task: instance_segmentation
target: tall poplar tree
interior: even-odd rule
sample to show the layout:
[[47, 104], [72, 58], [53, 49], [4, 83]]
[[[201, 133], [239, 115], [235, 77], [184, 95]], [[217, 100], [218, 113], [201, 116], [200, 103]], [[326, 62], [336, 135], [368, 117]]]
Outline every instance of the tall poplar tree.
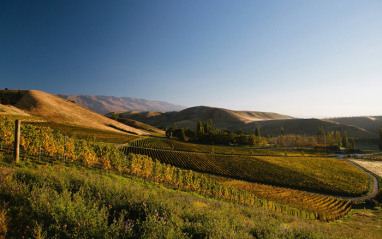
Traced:
[[342, 142], [342, 146], [346, 148], [347, 149], [349, 149], [350, 143], [349, 145], [348, 137], [346, 131], [343, 132]]
[[255, 132], [255, 136], [261, 138], [260, 130], [258, 126], [256, 126]]
[[340, 133], [341, 132], [336, 131], [335, 133], [335, 137], [336, 143], [339, 148], [341, 148], [342, 144], [342, 139]]

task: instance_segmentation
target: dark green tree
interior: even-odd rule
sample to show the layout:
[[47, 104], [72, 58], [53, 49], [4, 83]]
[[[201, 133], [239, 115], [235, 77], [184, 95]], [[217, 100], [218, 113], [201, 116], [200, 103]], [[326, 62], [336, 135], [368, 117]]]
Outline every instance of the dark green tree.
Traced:
[[382, 150], [382, 127], [379, 132], [379, 139], [378, 144], [380, 149]]
[[118, 116], [115, 112], [114, 114], [113, 112], [112, 119], [117, 121], [118, 120]]
[[323, 127], [321, 126], [322, 127], [318, 127], [317, 135], [320, 136], [321, 136], [325, 135], [325, 131]]
[[354, 138], [351, 138], [351, 150], [355, 150], [356, 148], [356, 144]]
[[317, 135], [317, 139], [318, 143], [321, 143], [326, 145], [326, 141], [325, 132], [324, 128], [321, 126], [322, 127], [318, 127]]
[[184, 128], [181, 128], [181, 133], [180, 131], [179, 139], [183, 141], [186, 141], [186, 137]]
[[346, 148], [347, 149], [351, 148], [350, 147], [349, 140], [348, 142], [348, 137], [346, 131], [343, 132], [342, 142], [342, 146]]
[[340, 133], [341, 132], [336, 131], [335, 134], [335, 140], [338, 147], [339, 148], [341, 148], [342, 144], [342, 139]]
[[255, 136], [260, 138], [261, 137], [260, 130], [258, 126], [256, 126], [255, 132]]
[[173, 130], [172, 126], [171, 128], [167, 129], [166, 132], [166, 137], [171, 138], [172, 138]]
[[197, 125], [197, 133], [199, 134], [203, 134], [204, 132], [204, 128], [202, 123], [201, 120], [198, 120]]
[[280, 131], [280, 135], [284, 135], [285, 133], [283, 126], [281, 126]]

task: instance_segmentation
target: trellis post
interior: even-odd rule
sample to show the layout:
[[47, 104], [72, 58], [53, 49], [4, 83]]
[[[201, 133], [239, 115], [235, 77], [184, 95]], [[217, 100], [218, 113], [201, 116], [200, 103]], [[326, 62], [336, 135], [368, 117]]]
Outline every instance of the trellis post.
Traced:
[[15, 132], [14, 149], [14, 154], [15, 162], [17, 163], [19, 162], [20, 144], [20, 130], [21, 120], [16, 120], [15, 123]]

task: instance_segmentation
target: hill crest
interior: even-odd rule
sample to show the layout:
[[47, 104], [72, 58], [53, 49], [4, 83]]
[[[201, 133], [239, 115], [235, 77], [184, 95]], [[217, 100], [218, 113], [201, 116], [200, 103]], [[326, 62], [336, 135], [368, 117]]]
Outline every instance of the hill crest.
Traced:
[[158, 112], [136, 111], [119, 112], [118, 116], [131, 119], [138, 121], [158, 127], [172, 127], [175, 123], [179, 127], [191, 128], [195, 129], [198, 120], [203, 120], [207, 121], [211, 119], [213, 122], [214, 127], [230, 130], [235, 130], [249, 123], [257, 121], [263, 121], [281, 119], [293, 119], [293, 117], [288, 116], [275, 113], [252, 111], [235, 111], [222, 108], [203, 106], [198, 106], [194, 107], [191, 107], [178, 112]]

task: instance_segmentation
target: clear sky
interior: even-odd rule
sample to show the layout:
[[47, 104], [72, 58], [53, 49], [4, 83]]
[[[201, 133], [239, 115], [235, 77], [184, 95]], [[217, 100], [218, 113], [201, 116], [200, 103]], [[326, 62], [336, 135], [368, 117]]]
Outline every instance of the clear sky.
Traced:
[[51, 93], [125, 96], [164, 101], [191, 107], [201, 105], [220, 107], [236, 110], [247, 110], [275, 112], [303, 118], [317, 117], [373, 115], [382, 115], [382, 1], [320, 0], [278, 0], [198, 0], [188, 1], [146, 0], [142, 1], [92, 0], [33, 1], [1, 0], [0, 5], [0, 87], [14, 89], [36, 89]]

